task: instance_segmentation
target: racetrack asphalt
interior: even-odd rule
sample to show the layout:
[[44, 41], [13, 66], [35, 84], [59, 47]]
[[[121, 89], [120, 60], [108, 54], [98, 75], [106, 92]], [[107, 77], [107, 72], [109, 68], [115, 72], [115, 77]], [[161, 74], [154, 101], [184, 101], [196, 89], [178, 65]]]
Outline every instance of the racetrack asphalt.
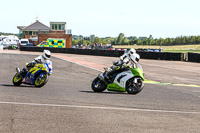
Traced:
[[12, 78], [15, 73], [15, 67], [19, 66], [21, 69], [25, 63], [30, 61], [36, 56], [30, 55], [26, 55], [4, 54], [6, 53], [0, 55], [0, 109], [0, 132], [22, 133], [23, 132], [37, 133], [78, 132], [82, 133], [95, 132], [99, 133], [104, 132], [155, 132], [182, 132], [198, 132], [200, 129], [200, 109], [199, 105], [200, 101], [200, 92], [199, 88], [191, 87], [175, 86], [163, 85], [145, 84], [144, 90], [140, 93], [136, 95], [129, 95], [125, 93], [110, 92], [106, 91], [103, 93], [94, 93], [91, 89], [91, 82], [96, 77], [99, 72], [95, 70], [56, 58], [52, 58], [54, 69], [52, 76], [50, 76], [49, 81], [43, 88], [36, 88], [32, 86], [24, 85], [18, 87], [12, 86]]

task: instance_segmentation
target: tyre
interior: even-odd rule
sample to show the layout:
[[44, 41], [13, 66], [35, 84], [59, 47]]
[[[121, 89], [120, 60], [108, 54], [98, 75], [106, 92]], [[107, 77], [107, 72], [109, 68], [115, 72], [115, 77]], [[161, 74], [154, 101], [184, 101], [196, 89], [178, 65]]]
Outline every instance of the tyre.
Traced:
[[48, 79], [48, 74], [47, 73], [43, 74], [42, 78], [41, 75], [43, 73], [40, 73], [40, 74], [36, 76], [35, 81], [35, 87], [41, 87], [45, 85], [47, 83]]
[[134, 83], [134, 80], [136, 78], [132, 78], [134, 79], [130, 79], [131, 80], [127, 81], [126, 90], [128, 94], [136, 94], [140, 92], [140, 90], [141, 92], [144, 87], [144, 83], [142, 79], [141, 78], [137, 78], [137, 83]]
[[22, 78], [21, 77], [17, 72], [13, 78], [13, 80], [12, 80], [14, 85], [16, 86], [20, 86], [22, 83]]
[[101, 81], [98, 77], [94, 79], [91, 86], [93, 91], [96, 92], [103, 92], [107, 87], [107, 86], [102, 80]]

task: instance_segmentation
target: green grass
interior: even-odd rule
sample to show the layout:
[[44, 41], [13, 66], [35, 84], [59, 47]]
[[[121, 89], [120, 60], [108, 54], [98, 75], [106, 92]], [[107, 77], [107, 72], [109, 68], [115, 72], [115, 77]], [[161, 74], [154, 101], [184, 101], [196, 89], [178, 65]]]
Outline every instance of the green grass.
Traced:
[[168, 52], [181, 53], [189, 53], [187, 52], [196, 53], [200, 53], [200, 50], [163, 50], [163, 52]]
[[138, 45], [115, 45], [112, 47], [117, 48], [127, 48], [142, 49], [156, 49], [163, 48], [163, 52], [173, 52], [182, 53], [186, 53], [191, 52], [200, 53], [200, 44], [196, 45], [182, 45], [166, 46], [161, 46], [163, 47], [158, 46], [154, 46]]

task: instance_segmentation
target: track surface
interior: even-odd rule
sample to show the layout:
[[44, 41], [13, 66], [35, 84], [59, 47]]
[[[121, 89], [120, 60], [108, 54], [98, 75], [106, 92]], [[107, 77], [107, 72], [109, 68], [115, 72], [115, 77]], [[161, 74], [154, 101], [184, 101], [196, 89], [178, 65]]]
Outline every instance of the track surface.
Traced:
[[30, 61], [36, 56], [26, 55], [22, 55], [0, 54], [0, 133], [53, 133], [62, 132], [60, 133], [73, 132], [95, 133], [116, 132], [153, 132], [151, 133], [160, 132], [173, 132], [177, 133], [188, 132], [200, 132], [200, 88], [156, 85], [145, 84], [145, 87], [143, 91], [137, 95], [130, 95], [123, 93], [110, 92], [106, 91], [103, 93], [94, 93], [91, 89], [91, 82], [96, 77], [99, 72], [94, 70], [55, 58], [52, 58], [54, 68], [53, 75], [49, 77], [49, 81], [43, 88], [36, 88], [32, 86], [24, 85], [18, 87], [12, 86], [12, 78], [15, 73], [15, 67], [23, 67], [25, 63]]

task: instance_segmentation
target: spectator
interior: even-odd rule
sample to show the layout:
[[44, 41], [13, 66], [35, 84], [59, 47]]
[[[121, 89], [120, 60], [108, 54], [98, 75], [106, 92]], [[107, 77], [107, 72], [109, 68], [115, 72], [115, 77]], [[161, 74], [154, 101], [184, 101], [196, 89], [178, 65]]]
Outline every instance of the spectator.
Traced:
[[98, 44], [96, 42], [95, 45], [95, 50], [97, 48]]
[[92, 42], [91, 47], [92, 50], [94, 48], [94, 44]]

